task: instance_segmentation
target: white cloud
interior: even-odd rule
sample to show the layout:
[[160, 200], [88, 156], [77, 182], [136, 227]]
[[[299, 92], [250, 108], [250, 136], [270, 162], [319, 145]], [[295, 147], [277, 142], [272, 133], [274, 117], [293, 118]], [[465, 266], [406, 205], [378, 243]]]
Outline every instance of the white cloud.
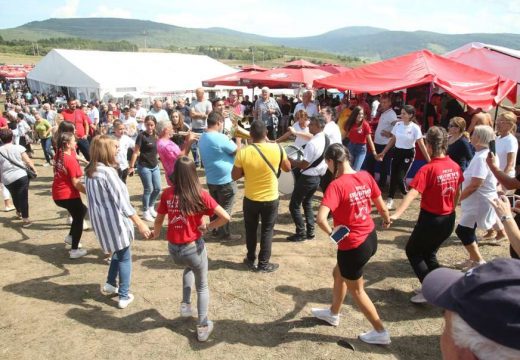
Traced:
[[67, 0], [64, 5], [55, 9], [52, 13], [53, 17], [63, 18], [67, 18], [76, 17], [79, 6], [80, 0]]
[[125, 18], [132, 18], [132, 14], [129, 10], [117, 7], [109, 7], [105, 5], [99, 5], [94, 12], [89, 15], [92, 17], [104, 17]]

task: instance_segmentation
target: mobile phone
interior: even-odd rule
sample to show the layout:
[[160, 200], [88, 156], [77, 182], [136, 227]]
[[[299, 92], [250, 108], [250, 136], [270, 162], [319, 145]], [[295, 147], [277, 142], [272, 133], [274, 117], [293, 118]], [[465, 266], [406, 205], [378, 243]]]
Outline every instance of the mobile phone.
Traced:
[[491, 140], [489, 143], [489, 151], [494, 155], [496, 155], [496, 145], [495, 140]]
[[330, 240], [337, 245], [350, 233], [350, 229], [346, 226], [344, 225], [340, 225], [336, 227], [335, 227], [332, 232], [330, 236]]

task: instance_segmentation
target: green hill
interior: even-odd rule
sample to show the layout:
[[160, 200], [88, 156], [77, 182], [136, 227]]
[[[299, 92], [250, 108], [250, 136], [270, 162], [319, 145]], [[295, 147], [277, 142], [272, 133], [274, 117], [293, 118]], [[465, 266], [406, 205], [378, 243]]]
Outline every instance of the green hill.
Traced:
[[20, 39], [32, 41], [49, 38], [78, 38], [108, 41], [127, 41], [141, 48], [180, 48], [204, 46], [248, 48], [255, 46], [283, 46], [289, 48], [297, 48], [370, 59], [374, 60], [392, 57], [412, 51], [426, 48], [439, 53], [451, 50], [469, 42], [478, 41], [518, 49], [520, 48], [520, 34], [460, 34], [452, 35], [421, 31], [412, 32], [394, 31], [371, 27], [346, 27], [311, 37], [285, 38], [268, 37], [222, 28], [197, 29], [180, 27], [149, 21], [113, 18], [76, 18], [72, 19], [52, 19], [31, 22], [16, 28], [0, 30], [0, 36], [7, 41]]

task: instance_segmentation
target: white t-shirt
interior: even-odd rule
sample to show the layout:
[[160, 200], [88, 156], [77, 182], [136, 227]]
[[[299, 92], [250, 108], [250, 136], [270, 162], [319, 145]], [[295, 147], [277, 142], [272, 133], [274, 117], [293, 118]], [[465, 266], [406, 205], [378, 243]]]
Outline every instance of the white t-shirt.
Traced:
[[116, 155], [116, 160], [119, 165], [120, 170], [124, 170], [128, 168], [129, 164], [127, 158], [128, 149], [130, 148], [134, 148], [135, 146], [135, 141], [128, 136], [126, 135], [122, 135], [121, 138], [117, 139], [119, 143], [119, 146], [118, 151]]
[[[25, 166], [21, 156], [22, 153], [26, 152], [25, 146], [17, 145], [10, 143], [12, 144], [7, 144], [0, 147], [0, 152], [5, 156], [0, 155], [0, 180], [4, 185], [8, 185], [18, 180], [27, 175], [26, 171], [24, 170]], [[18, 166], [14, 165], [4, 157], [4, 156], [13, 162], [23, 167], [22, 169]]]
[[136, 119], [138, 123], [142, 123], [143, 122], [145, 117], [147, 116], [148, 112], [145, 108], [141, 107], [138, 109], [136, 109]]
[[87, 114], [93, 124], [96, 125], [99, 123], [99, 110], [95, 106], [87, 112], [89, 113]]
[[162, 121], [169, 121], [168, 113], [163, 109], [158, 110], [160, 111], [154, 111], [156, 110], [152, 108], [148, 113], [148, 115], [153, 115], [158, 123]]
[[500, 170], [504, 170], [507, 165], [507, 153], [513, 153], [513, 168], [507, 175], [511, 177], [515, 177], [515, 172], [514, 168], [516, 163], [516, 159], [518, 148], [518, 141], [514, 135], [510, 134], [504, 137], [500, 137], [496, 139], [496, 154], [499, 160], [500, 166]]
[[381, 132], [383, 131], [391, 132], [394, 125], [391, 123], [395, 123], [398, 119], [396, 114], [393, 109], [389, 109], [381, 114], [374, 136], [374, 143], [381, 145], [385, 145], [389, 143], [390, 138], [382, 136]]
[[[309, 166], [324, 153], [325, 147], [325, 136], [324, 132], [319, 132], [310, 139], [305, 148], [304, 151], [303, 159], [309, 163]], [[324, 159], [323, 159], [320, 164], [307, 170], [302, 171], [302, 175], [313, 176], [320, 176], [324, 175], [327, 169], [327, 166]]]
[[[295, 140], [294, 145], [299, 147], [300, 148], [301, 148], [309, 142], [309, 139], [305, 137], [297, 135]], [[309, 129], [308, 126], [304, 128], [301, 128], [300, 124], [299, 126], [299, 122], [295, 122], [293, 126], [296, 132], [300, 132], [309, 133]]]
[[138, 124], [136, 119], [132, 117], [127, 118], [129, 119], [125, 119], [122, 121], [124, 126], [125, 126], [126, 134], [127, 135], [131, 137], [136, 137], [137, 135], [138, 128]]
[[371, 117], [372, 119], [376, 117], [378, 108], [380, 104], [379, 100], [375, 99], [374, 100], [371, 105]]
[[294, 113], [295, 115], [300, 110], [305, 110], [309, 118], [313, 116], [318, 115], [318, 110], [316, 105], [312, 102], [310, 102], [306, 107], [303, 103], [299, 103], [295, 106]]
[[415, 142], [422, 138], [422, 133], [420, 128], [416, 123], [411, 122], [407, 125], [403, 124], [405, 123], [401, 121], [396, 123], [391, 132], [395, 136], [396, 140], [395, 147], [401, 149], [410, 149], [415, 148]]
[[490, 229], [496, 221], [496, 215], [488, 199], [497, 199], [497, 187], [496, 189], [497, 180], [487, 165], [486, 160], [489, 149], [484, 149], [475, 153], [473, 158], [466, 169], [463, 174], [464, 178], [462, 185], [462, 191], [471, 183], [472, 178], [476, 178], [484, 180], [480, 187], [468, 197], [461, 201], [461, 214], [460, 225], [473, 228], [476, 222], [478, 227], [484, 229]]
[[328, 136], [330, 140], [330, 144], [342, 143], [341, 132], [339, 126], [333, 121], [329, 121], [325, 126], [323, 132]]

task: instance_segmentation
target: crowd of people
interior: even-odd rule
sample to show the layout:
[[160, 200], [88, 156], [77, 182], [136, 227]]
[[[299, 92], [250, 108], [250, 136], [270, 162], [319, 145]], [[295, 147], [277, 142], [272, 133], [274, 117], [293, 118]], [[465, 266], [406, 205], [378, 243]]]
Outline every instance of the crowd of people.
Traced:
[[[208, 100], [202, 88], [196, 90], [196, 96], [188, 106], [183, 98], [175, 102], [156, 99], [147, 111], [140, 98], [122, 108], [110, 100], [107, 104], [94, 101], [83, 104], [70, 96], [61, 110], [51, 101], [35, 107], [34, 96], [30, 107], [25, 104], [29, 99], [22, 90], [16, 99], [11, 98], [0, 122], [0, 172], [6, 211], [15, 210], [24, 227], [30, 227], [28, 195], [30, 180], [39, 174], [30, 154], [37, 142], [41, 144], [45, 160], [42, 166], [53, 166], [52, 200], [71, 215], [70, 231], [63, 241], [71, 246], [69, 257], [75, 259], [88, 254], [80, 242], [87, 214], [95, 234], [110, 264], [103, 293], [119, 295], [118, 307], [125, 308], [134, 300], [131, 290], [131, 248], [135, 225], [144, 239], [161, 238], [163, 223], [167, 217], [168, 250], [175, 263], [184, 266], [180, 316], [192, 317], [191, 290], [197, 291], [198, 339], [205, 342], [214, 329], [209, 313], [208, 256], [204, 238], [218, 241], [241, 240], [242, 234], [232, 233], [229, 225], [237, 192], [237, 180], [244, 179], [243, 213], [246, 250], [244, 265], [256, 273], [273, 273], [280, 267], [271, 261], [272, 243], [280, 201], [278, 181], [281, 172], [292, 172], [295, 182], [288, 206], [296, 230], [286, 238], [293, 243], [315, 239], [315, 225], [332, 238], [342, 229], [343, 235], [337, 240], [337, 262], [333, 270], [333, 293], [330, 309], [311, 309], [314, 316], [334, 326], [339, 325], [340, 308], [349, 293], [374, 329], [358, 336], [365, 343], [387, 345], [392, 341], [374, 305], [364, 289], [363, 268], [377, 252], [377, 227], [371, 215], [373, 204], [381, 217], [383, 229], [391, 227], [417, 197], [421, 196], [419, 216], [406, 245], [406, 256], [422, 287], [410, 300], [414, 303], [430, 302], [451, 309], [477, 331], [518, 355], [518, 342], [497, 339], [465, 318], [467, 312], [452, 307], [431, 287], [458, 286], [439, 276], [437, 251], [455, 230], [469, 256], [459, 267], [466, 271], [495, 271], [500, 262], [486, 263], [479, 251], [477, 229], [487, 231], [484, 237], [496, 242], [510, 239], [512, 257], [517, 258], [520, 251], [520, 231], [511, 214], [520, 210], [520, 202], [514, 200], [513, 189], [520, 189], [520, 175], [516, 175], [518, 144], [516, 136], [516, 115], [510, 111], [500, 112], [495, 123], [482, 109], [457, 110], [449, 97], [435, 94], [424, 111], [387, 93], [367, 100], [365, 96], [337, 98], [325, 95], [315, 99], [312, 91], [306, 89], [297, 103], [284, 97], [276, 100], [265, 86], [254, 103], [232, 90], [227, 98]], [[126, 181], [136, 172], [142, 182], [142, 216], [138, 214], [130, 202]], [[425, 163], [408, 184], [407, 175], [416, 157], [416, 149], [421, 151]], [[293, 139], [302, 157], [290, 157], [281, 145]], [[317, 213], [313, 207], [314, 196], [321, 189], [323, 198]], [[252, 117], [248, 130], [241, 127], [236, 120]], [[394, 200], [398, 189], [404, 197], [395, 209]], [[162, 188], [161, 163], [168, 187]], [[513, 270], [518, 275], [518, 263], [506, 262]], [[456, 210], [460, 202], [461, 213], [456, 227]], [[205, 175], [208, 191], [204, 190], [200, 177]], [[83, 204], [80, 193], [86, 194], [87, 204]], [[442, 106], [451, 102], [449, 111]]]

